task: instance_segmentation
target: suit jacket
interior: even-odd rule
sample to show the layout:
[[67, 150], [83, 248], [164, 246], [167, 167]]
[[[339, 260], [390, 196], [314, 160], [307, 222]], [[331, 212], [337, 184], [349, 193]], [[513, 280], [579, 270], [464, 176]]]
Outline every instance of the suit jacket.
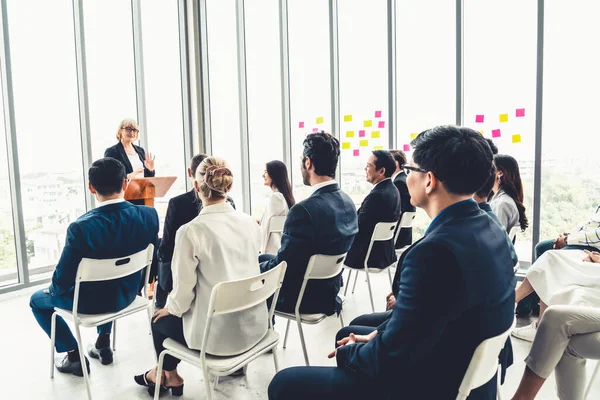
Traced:
[[[295, 307], [309, 259], [314, 254], [334, 255], [348, 252], [354, 237], [358, 231], [356, 209], [350, 197], [340, 190], [339, 184], [335, 183], [318, 189], [308, 198], [294, 205], [290, 210], [285, 221], [281, 247], [274, 258], [261, 264], [261, 271], [270, 270], [283, 261], [287, 261], [287, 268], [283, 284], [281, 288], [276, 309], [285, 312], [294, 312]], [[320, 313], [333, 314], [336, 309], [336, 297], [340, 287], [340, 275], [331, 279], [310, 281], [306, 288], [300, 309], [301, 313]]]
[[[353, 268], [364, 269], [364, 262], [375, 226], [380, 222], [398, 222], [400, 215], [400, 197], [398, 191], [390, 179], [385, 179], [377, 184], [365, 198], [358, 211], [358, 232], [354, 239], [344, 264]], [[374, 242], [368, 262], [369, 268], [386, 268], [397, 260], [394, 248], [393, 240], [382, 242]]]
[[[105, 259], [124, 257], [143, 250], [151, 243], [157, 246], [159, 225], [158, 214], [154, 208], [143, 206], [137, 206], [125, 201], [95, 208], [80, 217], [68, 227], [65, 246], [53, 275], [49, 291], [54, 296], [73, 298], [76, 274], [81, 258]], [[108, 281], [82, 283], [80, 291], [79, 312], [93, 314], [119, 311], [129, 305], [135, 298], [139, 290], [143, 278], [142, 271], [119, 279]]]
[[[408, 212], [415, 212], [417, 208], [410, 203], [411, 197], [406, 184], [406, 179], [407, 177], [405, 173], [398, 173], [394, 179], [393, 182], [399, 192], [400, 196], [401, 204], [401, 213]], [[399, 234], [396, 242], [395, 246], [396, 250], [412, 243], [412, 227], [402, 229]]]
[[[109, 157], [114, 158], [120, 161], [124, 164], [127, 174], [128, 174], [133, 172], [133, 168], [128, 158], [124, 148], [120, 141], [115, 145], [110, 147], [105, 150], [104, 157]], [[133, 145], [134, 149], [138, 155], [141, 161], [144, 166], [144, 177], [154, 177], [156, 171], [151, 171], [146, 168], [144, 163], [145, 159], [145, 152], [143, 148], [137, 145]], [[131, 203], [137, 205], [144, 205], [144, 200], [130, 200]]]
[[[460, 384], [476, 347], [484, 340], [506, 331], [514, 319], [515, 279], [513, 269], [512, 246], [505, 231], [486, 215], [472, 199], [449, 206], [432, 221], [423, 239], [415, 243], [403, 254], [401, 267], [396, 273], [400, 275], [396, 295], [396, 304], [389, 320], [379, 327], [377, 336], [369, 342], [344, 346], [337, 350], [337, 366], [372, 379], [374, 384], [383, 386], [388, 399], [397, 398], [399, 392], [406, 399], [455, 399]], [[496, 381], [495, 376], [489, 383], [473, 391], [468, 399], [496, 399]]]

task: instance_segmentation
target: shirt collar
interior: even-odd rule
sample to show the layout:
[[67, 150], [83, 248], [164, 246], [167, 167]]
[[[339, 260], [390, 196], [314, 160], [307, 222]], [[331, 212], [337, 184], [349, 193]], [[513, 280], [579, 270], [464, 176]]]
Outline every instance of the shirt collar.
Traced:
[[384, 179], [380, 181], [373, 186], [373, 189], [379, 184], [387, 180], [391, 180], [391, 178], [384, 178]]
[[392, 181], [395, 180], [396, 177], [401, 174], [405, 172], [401, 170], [400, 171], [393, 174], [391, 178]]
[[205, 206], [204, 205], [201, 211], [200, 210], [200, 215], [210, 213], [216, 213], [231, 212], [236, 210], [231, 206], [230, 202], [224, 201], [226, 202]]
[[121, 198], [114, 199], [100, 202], [97, 202], [96, 208], [109, 205], [114, 204], [120, 203], [125, 201], [125, 199], [121, 197]]
[[313, 192], [317, 191], [317, 190], [330, 185], [337, 184], [337, 182], [335, 179], [331, 179], [333, 180], [323, 182], [315, 185], [313, 186], [312, 187]]

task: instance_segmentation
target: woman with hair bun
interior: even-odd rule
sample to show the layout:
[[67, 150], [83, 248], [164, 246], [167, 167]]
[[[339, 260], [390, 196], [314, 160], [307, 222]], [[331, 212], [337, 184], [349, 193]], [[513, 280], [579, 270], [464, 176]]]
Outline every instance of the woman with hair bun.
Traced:
[[[194, 183], [194, 187], [202, 201], [203, 207], [198, 216], [177, 230], [172, 262], [173, 278], [173, 289], [169, 296], [167, 306], [156, 312], [152, 324], [153, 341], [157, 357], [164, 350], [163, 341], [169, 337], [192, 349], [204, 351], [214, 356], [231, 356], [243, 353], [257, 344], [267, 334], [268, 318], [266, 303], [259, 304], [249, 310], [213, 317], [211, 331], [219, 334], [209, 336], [204, 348], [200, 349], [212, 288], [220, 282], [246, 278], [260, 274], [257, 258], [261, 246], [260, 229], [254, 220], [249, 215], [236, 211], [226, 200], [234, 180], [233, 174], [223, 159], [208, 156], [197, 169]], [[171, 390], [173, 395], [181, 395], [183, 391], [183, 379], [178, 375], [176, 367], [180, 360], [166, 354], [164, 360], [160, 391]], [[148, 388], [150, 395], [155, 392], [156, 366], [151, 370], [134, 378], [137, 383]]]

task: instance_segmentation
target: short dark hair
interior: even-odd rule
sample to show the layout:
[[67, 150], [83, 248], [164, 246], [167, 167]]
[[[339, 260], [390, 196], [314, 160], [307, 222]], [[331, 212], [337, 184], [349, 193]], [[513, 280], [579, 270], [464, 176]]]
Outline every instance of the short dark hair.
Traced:
[[390, 152], [383, 150], [375, 150], [371, 153], [376, 157], [375, 164], [375, 168], [378, 170], [385, 167], [384, 177], [388, 178], [392, 176], [396, 169], [395, 161]]
[[340, 154], [340, 150], [339, 141], [330, 134], [323, 131], [308, 134], [303, 143], [303, 162], [308, 156], [314, 166], [316, 175], [323, 176], [335, 177], [336, 170]]
[[488, 179], [484, 184], [475, 194], [476, 196], [487, 199], [492, 191], [496, 178], [496, 169], [493, 163], [490, 170], [490, 174]]
[[494, 142], [491, 138], [486, 138], [486, 140], [488, 143], [493, 154], [494, 155], [498, 154], [498, 148]]
[[195, 177], [196, 173], [198, 167], [204, 159], [208, 157], [208, 155], [200, 153], [192, 157], [190, 164], [190, 168], [192, 176], [193, 177]]
[[95, 161], [91, 166], [88, 172], [89, 181], [92, 186], [100, 195], [105, 196], [121, 193], [124, 181], [126, 178], [126, 172], [124, 164], [118, 160], [110, 157], [106, 157]]
[[406, 154], [401, 150], [389, 150], [390, 153], [396, 162], [398, 162], [398, 166], [400, 167], [407, 162]]
[[413, 160], [422, 168], [433, 173], [437, 179], [441, 181], [449, 193], [462, 195], [473, 194], [482, 187], [489, 177], [493, 156], [490, 147], [483, 136], [478, 132], [469, 128], [449, 125], [435, 127], [420, 133], [411, 143], [413, 147]]

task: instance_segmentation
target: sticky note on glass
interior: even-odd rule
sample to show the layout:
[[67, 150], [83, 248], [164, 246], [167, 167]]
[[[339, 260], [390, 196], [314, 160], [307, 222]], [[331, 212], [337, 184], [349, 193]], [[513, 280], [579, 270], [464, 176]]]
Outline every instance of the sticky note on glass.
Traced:
[[385, 128], [385, 121], [379, 121], [378, 124], [378, 128]]
[[483, 123], [484, 121], [484, 115], [476, 115], [475, 120], [476, 123]]
[[298, 127], [300, 128], [304, 128], [304, 122], [299, 122]]
[[521, 135], [519, 134], [516, 134], [512, 135], [512, 142], [515, 143], [520, 143], [521, 141]]
[[525, 109], [523, 108], [519, 108], [517, 109], [516, 110], [516, 117], [524, 117], [525, 115]]
[[404, 144], [403, 147], [403, 151], [406, 152], [410, 151], [410, 145], [408, 144]]
[[411, 136], [410, 137], [411, 141], [415, 139], [418, 135], [418, 133], [413, 133], [409, 135]]
[[359, 130], [359, 137], [365, 137], [366, 133], [365, 130]]
[[382, 114], [382, 111], [375, 111], [375, 118], [381, 118]]
[[317, 117], [316, 119], [316, 123], [319, 124], [323, 124], [324, 120], [324, 117]]
[[350, 149], [350, 142], [342, 142], [342, 149]]
[[355, 132], [353, 131], [346, 131], [346, 137], [349, 138], [353, 138], [355, 136]]
[[313, 128], [312, 131], [313, 133], [317, 133], [318, 132], [318, 128]]
[[364, 127], [372, 127], [372, 120], [365, 120], [364, 123]]
[[344, 118], [344, 122], [351, 122], [352, 120], [352, 115], [345, 115]]
[[482, 130], [477, 131], [482, 135], [484, 135], [484, 131]]
[[383, 146], [374, 146], [374, 150], [383, 150]]
[[499, 137], [501, 136], [501, 132], [500, 129], [496, 129], [492, 130], [492, 137], [495, 138]]
[[359, 149], [355, 149], [354, 151], [353, 149], [353, 156], [359, 156], [360, 152], [359, 153]]
[[368, 140], [364, 139], [365, 140], [360, 140], [360, 147], [368, 147]]
[[374, 131], [371, 133], [371, 137], [374, 138], [380, 138], [380, 131]]
[[500, 114], [499, 116], [499, 120], [501, 123], [506, 122], [508, 122], [508, 114]]

